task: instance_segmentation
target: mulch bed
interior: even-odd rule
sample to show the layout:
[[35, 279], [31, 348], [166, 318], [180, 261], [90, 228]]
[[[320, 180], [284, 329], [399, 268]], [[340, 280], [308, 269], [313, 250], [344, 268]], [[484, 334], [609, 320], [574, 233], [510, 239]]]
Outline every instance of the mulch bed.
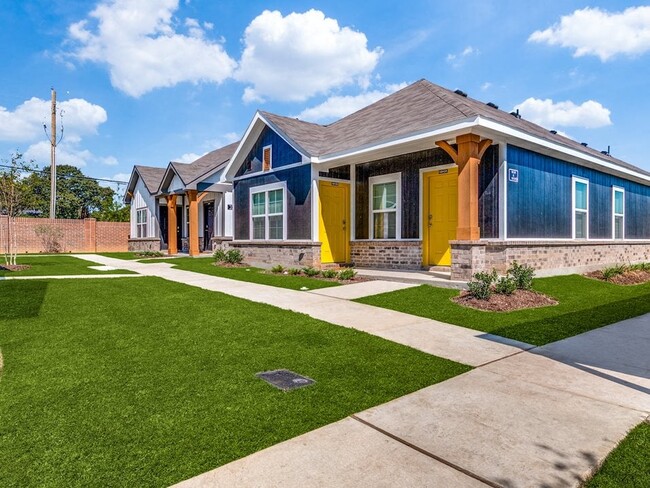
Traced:
[[31, 268], [31, 265], [9, 265], [3, 264], [1, 265], [0, 266], [0, 270], [13, 272], [17, 272], [27, 270]]
[[457, 297], [451, 299], [459, 305], [484, 311], [491, 311], [502, 312], [556, 305], [558, 302], [547, 296], [530, 290], [517, 290], [511, 295], [506, 295], [493, 293], [488, 300], [482, 300], [474, 298], [467, 291], [463, 292]]
[[596, 271], [584, 274], [585, 276], [607, 282], [619, 285], [635, 285], [650, 282], [650, 271], [636, 270], [630, 270], [606, 280], [602, 271]]

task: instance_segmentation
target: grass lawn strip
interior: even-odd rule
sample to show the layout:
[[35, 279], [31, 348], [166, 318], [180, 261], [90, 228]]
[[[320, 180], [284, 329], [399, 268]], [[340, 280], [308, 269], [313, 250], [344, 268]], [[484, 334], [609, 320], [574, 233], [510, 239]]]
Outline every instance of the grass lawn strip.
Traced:
[[248, 266], [244, 267], [237, 267], [215, 266], [212, 258], [200, 258], [180, 257], [182, 258], [160, 259], [155, 259], [143, 261], [149, 263], [164, 262], [172, 264], [178, 269], [243, 281], [290, 289], [299, 290], [304, 287], [311, 290], [335, 286], [346, 283], [344, 282], [329, 281], [301, 276], [295, 276], [280, 274], [274, 274], [262, 269]]
[[[141, 279], [0, 281], [0, 348], [5, 358], [0, 389], [0, 478], [3, 486], [167, 486], [363, 410], [467, 371], [468, 367], [344, 327], [339, 327], [296, 313], [147, 276]], [[316, 380], [314, 385], [284, 394], [253, 375], [258, 372], [286, 368]]]
[[650, 283], [632, 286], [620, 286], [575, 275], [535, 279], [533, 289], [557, 300], [559, 304], [554, 306], [505, 312], [486, 312], [463, 307], [453, 302], [451, 298], [457, 295], [459, 291], [433, 287], [428, 285], [362, 298], [356, 301], [462, 326], [536, 345], [542, 345], [579, 334], [590, 330], [650, 312]]
[[636, 427], [627, 436], [609, 455], [599, 470], [583, 487], [587, 488], [646, 488], [650, 486], [650, 424], [647, 420]]
[[44, 255], [42, 256], [18, 256], [17, 264], [22, 265], [28, 265], [32, 268], [21, 271], [12, 271], [0, 270], [0, 277], [44, 276], [79, 275], [123, 274], [132, 274], [132, 271], [123, 270], [119, 270], [102, 271], [90, 269], [90, 266], [101, 266], [100, 264], [94, 263], [71, 256], [61, 255]]

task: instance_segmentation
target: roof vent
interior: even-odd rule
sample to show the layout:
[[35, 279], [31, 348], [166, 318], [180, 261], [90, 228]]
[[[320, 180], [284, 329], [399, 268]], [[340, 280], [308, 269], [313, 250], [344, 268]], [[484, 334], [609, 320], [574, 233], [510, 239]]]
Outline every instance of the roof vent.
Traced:
[[581, 142], [580, 144], [585, 147], [589, 146], [587, 145], [589, 144], [585, 142]]
[[519, 109], [515, 110], [517, 111], [510, 112], [510, 116], [511, 115], [519, 119], [521, 119], [521, 116], [519, 112]]
[[486, 105], [495, 109], [496, 109], [500, 108], [496, 104], [492, 102], [488, 102]]
[[467, 93], [459, 89], [458, 89], [453, 92], [461, 96], [466, 97], [468, 96]]
[[605, 155], [609, 155], [609, 154], [606, 150], [602, 150], [601, 153], [601, 154]]
[[557, 130], [550, 130], [550, 133], [555, 135], [556, 133], [557, 135]]

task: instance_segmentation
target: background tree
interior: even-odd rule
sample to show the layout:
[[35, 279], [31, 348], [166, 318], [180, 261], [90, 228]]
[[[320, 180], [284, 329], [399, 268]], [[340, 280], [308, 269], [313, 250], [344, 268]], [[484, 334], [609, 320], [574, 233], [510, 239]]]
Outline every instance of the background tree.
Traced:
[[2, 160], [2, 166], [0, 166], [0, 213], [6, 220], [6, 225], [1, 225], [0, 239], [4, 252], [5, 265], [16, 265], [17, 245], [17, 236], [15, 231], [16, 225], [16, 217], [20, 215], [25, 209], [25, 195], [24, 180], [22, 177], [23, 171], [32, 169], [32, 164], [25, 163], [22, 158], [22, 154], [16, 153], [11, 156], [11, 161]]

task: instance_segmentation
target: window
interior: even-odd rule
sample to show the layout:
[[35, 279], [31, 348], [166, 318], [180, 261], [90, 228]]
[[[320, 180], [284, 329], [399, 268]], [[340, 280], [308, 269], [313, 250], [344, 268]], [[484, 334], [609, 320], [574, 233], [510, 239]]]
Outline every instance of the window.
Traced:
[[613, 187], [612, 190], [613, 226], [613, 239], [624, 239], [625, 208], [625, 192], [623, 188]]
[[265, 146], [263, 149], [262, 162], [262, 169], [263, 171], [267, 171], [271, 170], [272, 166], [272, 147], [270, 144], [269, 146]]
[[573, 204], [573, 238], [580, 239], [587, 239], [588, 235], [589, 223], [588, 224], [589, 216], [588, 208], [589, 200], [589, 184], [588, 180], [576, 177], [572, 177], [573, 192], [572, 196]]
[[372, 239], [399, 239], [401, 234], [400, 230], [401, 225], [400, 204], [401, 196], [400, 173], [393, 174], [369, 178], [370, 190], [370, 235]]
[[143, 208], [136, 211], [136, 232], [137, 238], [144, 238], [148, 237], [147, 232], [147, 209]]
[[285, 189], [284, 185], [280, 187], [274, 185], [271, 187], [259, 187], [251, 189], [251, 239], [256, 240], [281, 240], [285, 238], [285, 196], [284, 198]]

